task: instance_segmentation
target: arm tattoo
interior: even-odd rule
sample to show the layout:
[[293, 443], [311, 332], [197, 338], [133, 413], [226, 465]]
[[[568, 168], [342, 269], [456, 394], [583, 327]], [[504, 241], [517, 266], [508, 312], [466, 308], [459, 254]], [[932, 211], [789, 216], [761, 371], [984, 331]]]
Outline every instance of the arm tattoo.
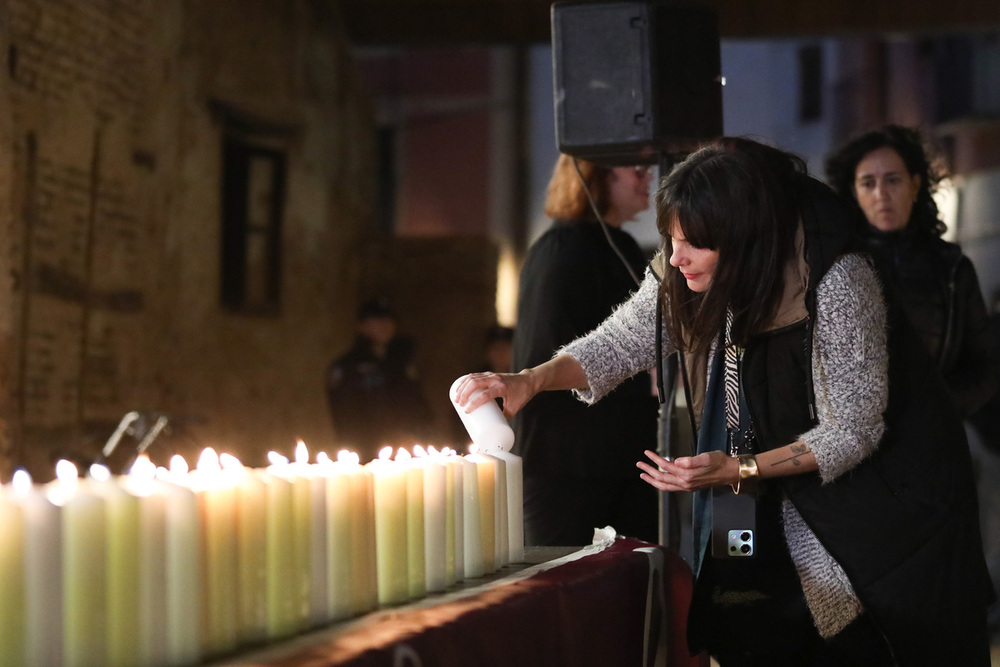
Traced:
[[771, 464], [772, 467], [785, 463], [790, 462], [795, 466], [799, 466], [802, 465], [799, 459], [800, 456], [809, 452], [810, 451], [807, 445], [803, 444], [793, 444], [789, 446], [793, 454], [792, 456], [779, 460]]

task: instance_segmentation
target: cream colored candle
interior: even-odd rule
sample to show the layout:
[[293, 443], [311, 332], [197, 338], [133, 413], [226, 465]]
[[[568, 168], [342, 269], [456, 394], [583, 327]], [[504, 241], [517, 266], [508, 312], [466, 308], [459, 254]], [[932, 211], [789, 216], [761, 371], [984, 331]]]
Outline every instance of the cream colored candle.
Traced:
[[422, 468], [423, 476], [424, 542], [425, 566], [425, 588], [427, 592], [439, 592], [444, 590], [447, 584], [446, 572], [447, 534], [447, 468], [437, 453], [433, 455], [417, 444], [414, 448], [414, 464]]
[[374, 610], [378, 605], [378, 589], [375, 505], [374, 496], [374, 482], [372, 472], [360, 464], [357, 454], [350, 454], [350, 462], [344, 464], [354, 471], [350, 476], [352, 504], [357, 503], [351, 524], [352, 557], [351, 561], [354, 574], [352, 578], [352, 598], [355, 602], [352, 608], [353, 616]]
[[295, 462], [292, 467], [295, 474], [308, 480], [309, 495], [308, 519], [309, 523], [308, 538], [308, 626], [315, 627], [321, 625], [328, 619], [328, 612], [327, 537], [326, 500], [327, 486], [326, 479], [319, 473], [318, 466], [309, 464], [309, 454], [305, 442], [298, 440], [295, 452]]
[[497, 542], [496, 525], [496, 466], [495, 459], [491, 459], [476, 453], [464, 457], [475, 464], [479, 488], [480, 528], [482, 551], [483, 569], [485, 573], [493, 573], [498, 567], [496, 546]]
[[271, 464], [267, 470], [272, 475], [285, 478], [291, 485], [292, 519], [291, 528], [291, 569], [287, 576], [290, 586], [288, 593], [290, 597], [292, 630], [296, 632], [303, 630], [309, 626], [310, 598], [311, 544], [311, 522], [312, 494], [310, 478], [304, 474], [298, 474], [287, 458], [273, 451], [268, 454]]
[[509, 563], [520, 563], [524, 561], [523, 497], [523, 466], [521, 457], [514, 454], [497, 449], [490, 449], [488, 455], [504, 460], [506, 471], [507, 507]]
[[238, 645], [237, 621], [238, 617], [238, 570], [235, 566], [238, 554], [236, 526], [236, 490], [232, 475], [223, 474], [218, 455], [213, 448], [206, 448], [201, 454], [196, 469], [190, 473], [189, 481], [198, 498], [201, 527], [200, 545], [202, 569], [202, 597], [201, 607], [203, 652], [207, 655], [217, 655], [231, 651]]
[[26, 624], [25, 517], [23, 507], [10, 488], [3, 488], [0, 492], [0, 667], [20, 667], [26, 663]]
[[107, 596], [108, 650], [107, 655], [108, 665], [112, 667], [123, 667], [138, 664], [140, 651], [139, 644], [140, 596], [139, 573], [139, 540], [140, 520], [139, 499], [124, 489], [113, 479], [107, 467], [94, 464], [90, 469], [90, 476], [82, 482], [88, 489], [104, 500], [107, 529], [107, 557], [106, 561], [108, 590]]
[[483, 513], [480, 489], [478, 468], [475, 462], [467, 457], [457, 457], [462, 461], [463, 469], [463, 485], [464, 505], [463, 509], [464, 537], [464, 578], [469, 579], [481, 577], [485, 574], [483, 543]]
[[480, 455], [493, 460], [495, 465], [494, 470], [495, 544], [495, 562], [497, 570], [509, 563], [508, 520], [506, 465], [504, 461], [496, 457], [484, 453]]
[[464, 461], [451, 448], [446, 448], [441, 452], [447, 466], [449, 477], [449, 488], [448, 559], [452, 566], [450, 571], [446, 573], [449, 586], [464, 579], [465, 575], [464, 538], [464, 477], [463, 473]]
[[62, 507], [62, 527], [63, 561], [62, 565], [64, 636], [64, 665], [68, 667], [87, 666], [102, 667], [108, 664], [108, 635], [107, 526], [104, 500], [81, 485], [75, 464], [61, 459], [56, 466], [57, 479], [49, 487], [51, 500]]
[[166, 498], [162, 490], [162, 484], [155, 479], [156, 467], [143, 453], [137, 459], [127, 474], [118, 478], [118, 483], [139, 501], [138, 559], [139, 599], [138, 641], [139, 649], [139, 665], [168, 665], [168, 622], [165, 601], [167, 596], [166, 507]]
[[426, 558], [425, 554], [423, 468], [411, 455], [407, 450], [400, 448], [397, 452], [395, 459], [403, 465], [406, 471], [406, 484], [407, 538], [408, 582], [409, 598], [418, 599], [426, 595]]
[[267, 485], [267, 588], [268, 634], [270, 639], [278, 639], [294, 633], [297, 627], [294, 584], [294, 511], [292, 483], [289, 479], [271, 473], [271, 466], [260, 477]]
[[14, 473], [11, 485], [15, 496], [21, 505], [24, 513], [25, 593], [26, 601], [25, 654], [24, 665], [61, 665], [63, 661], [63, 604], [62, 577], [58, 575], [62, 568], [61, 507], [55, 504], [35, 485], [26, 471], [20, 469]]
[[339, 465], [332, 461], [321, 452], [318, 458], [320, 470], [326, 481], [327, 488], [326, 492], [327, 580], [327, 615], [330, 620], [338, 620], [350, 616], [353, 610], [352, 577], [354, 573], [353, 557], [354, 553], [351, 524], [353, 515], [356, 510], [352, 495], [351, 474], [346, 465]]
[[233, 455], [220, 454], [220, 463], [224, 471], [233, 476], [236, 487], [236, 519], [237, 525], [238, 559], [235, 565], [238, 569], [238, 635], [241, 643], [258, 643], [267, 639], [267, 578], [266, 573], [267, 537], [267, 486], [259, 475], [249, 470]]
[[168, 664], [176, 665], [197, 663], [202, 657], [200, 634], [200, 613], [202, 582], [202, 571], [200, 542], [201, 528], [197, 496], [188, 483], [188, 466], [183, 457], [174, 454], [171, 458], [169, 472], [159, 477], [165, 482], [159, 487], [165, 498], [166, 546], [166, 586], [167, 646]]
[[365, 465], [372, 475], [375, 519], [378, 601], [381, 606], [398, 604], [409, 599], [408, 560], [407, 489], [407, 470], [401, 463], [391, 459], [392, 449], [387, 447], [380, 452], [379, 457]]
[[509, 564], [509, 551], [508, 488], [506, 462], [500, 458], [481, 451], [481, 455], [495, 462], [495, 485], [494, 489], [495, 513], [496, 565], [498, 569]]

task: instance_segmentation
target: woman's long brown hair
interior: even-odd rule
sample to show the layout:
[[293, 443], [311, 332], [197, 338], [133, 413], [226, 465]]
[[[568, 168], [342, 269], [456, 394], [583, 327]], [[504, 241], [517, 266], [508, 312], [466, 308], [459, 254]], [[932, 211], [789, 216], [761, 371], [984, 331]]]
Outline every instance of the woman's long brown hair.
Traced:
[[805, 165], [801, 158], [747, 139], [726, 137], [692, 154], [662, 180], [657, 196], [657, 224], [668, 259], [672, 252], [671, 233], [673, 224], [679, 225], [685, 239], [695, 247], [718, 250], [718, 260], [708, 289], [702, 293], [692, 292], [678, 269], [668, 264], [660, 288], [668, 335], [681, 351], [704, 354], [723, 328], [728, 307], [735, 313], [731, 340], [744, 347], [753, 336], [765, 331], [775, 314], [784, 292], [784, 269], [792, 255], [799, 216], [795, 180], [805, 177]]

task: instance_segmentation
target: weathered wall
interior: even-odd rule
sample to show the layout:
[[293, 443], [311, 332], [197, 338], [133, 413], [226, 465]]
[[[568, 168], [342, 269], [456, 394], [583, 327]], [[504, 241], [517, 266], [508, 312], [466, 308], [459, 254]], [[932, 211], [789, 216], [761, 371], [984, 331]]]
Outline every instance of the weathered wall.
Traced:
[[[0, 89], [0, 255], [0, 380], [4, 478], [13, 465], [26, 465], [36, 478], [47, 478], [56, 455], [92, 459], [126, 410], [163, 411], [188, 424], [189, 443], [175, 433], [150, 451], [161, 464], [173, 450], [190, 453], [210, 444], [258, 465], [269, 448], [291, 452], [295, 436], [327, 449], [333, 434], [322, 398], [322, 367], [351, 337], [360, 269], [355, 249], [360, 231], [371, 220], [373, 152], [372, 117], [364, 91], [355, 81], [335, 5], [317, 0], [221, 0], [209, 3], [161, 0], [138, 3], [108, 0], [0, 0], [1, 38], [9, 58]], [[256, 140], [286, 155], [288, 169], [281, 242], [280, 306], [267, 314], [235, 313], [220, 307], [220, 176], [223, 133], [250, 123]]]

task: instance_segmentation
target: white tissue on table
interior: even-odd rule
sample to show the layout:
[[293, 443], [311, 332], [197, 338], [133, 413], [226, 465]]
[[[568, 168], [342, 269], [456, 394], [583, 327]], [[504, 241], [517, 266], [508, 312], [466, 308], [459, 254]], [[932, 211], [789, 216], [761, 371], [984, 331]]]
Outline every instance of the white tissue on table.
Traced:
[[603, 528], [595, 528], [592, 544], [596, 546], [605, 547], [612, 545], [616, 538], [617, 534], [615, 529], [610, 525]]

